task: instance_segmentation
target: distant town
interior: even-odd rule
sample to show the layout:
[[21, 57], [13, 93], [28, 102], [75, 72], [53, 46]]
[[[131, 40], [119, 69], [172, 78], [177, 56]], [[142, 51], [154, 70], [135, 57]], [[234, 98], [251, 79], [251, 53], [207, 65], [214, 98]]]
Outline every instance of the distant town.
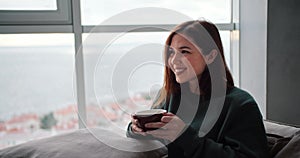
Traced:
[[[14, 116], [9, 119], [4, 121], [0, 121], [0, 149], [37, 139], [39, 139], [79, 129], [78, 121], [78, 109], [76, 104], [70, 104], [72, 105], [67, 105], [60, 109], [42, 115], [35, 113], [26, 113]], [[140, 94], [133, 97], [126, 99], [120, 103], [110, 103], [106, 105], [89, 104], [86, 107], [87, 118], [86, 127], [90, 128], [95, 127], [100, 127], [112, 125], [112, 124], [125, 129], [130, 120], [130, 114], [135, 111], [143, 109], [147, 109], [151, 107], [152, 102], [149, 96]]]

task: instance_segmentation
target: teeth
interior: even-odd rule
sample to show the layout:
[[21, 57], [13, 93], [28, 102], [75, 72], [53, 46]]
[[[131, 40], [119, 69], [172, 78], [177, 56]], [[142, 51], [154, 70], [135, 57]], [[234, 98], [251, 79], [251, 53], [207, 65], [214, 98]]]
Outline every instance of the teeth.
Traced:
[[183, 68], [181, 69], [175, 69], [174, 71], [177, 73], [183, 72], [185, 69]]

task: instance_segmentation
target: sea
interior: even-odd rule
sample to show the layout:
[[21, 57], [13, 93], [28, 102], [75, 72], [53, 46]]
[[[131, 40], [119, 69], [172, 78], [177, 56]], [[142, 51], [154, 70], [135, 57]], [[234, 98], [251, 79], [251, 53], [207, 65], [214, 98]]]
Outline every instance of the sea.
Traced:
[[[59, 45], [48, 44], [42, 45], [26, 46], [26, 40], [22, 47], [18, 46], [0, 46], [0, 122], [21, 114], [28, 113], [35, 113], [42, 115], [70, 105], [74, 105], [77, 101], [75, 66], [76, 51], [73, 45], [64, 45], [62, 40], [58, 40]], [[83, 46], [83, 57], [84, 67], [83, 71], [85, 90], [86, 105], [90, 104], [104, 106], [111, 102], [120, 102], [125, 99], [133, 97], [142, 93], [147, 94], [153, 99], [156, 95], [157, 91], [162, 87], [163, 77], [163, 58], [162, 53], [164, 48], [163, 43], [167, 36], [167, 33], [153, 33], [135, 33], [121, 37], [113, 42], [105, 45], [100, 41], [110, 41], [102, 37], [111, 37], [111, 34], [106, 35], [102, 33], [100, 37], [92, 38], [92, 42]], [[223, 39], [226, 59], [229, 61], [230, 56], [229, 32], [220, 32]], [[150, 43], [154, 41], [158, 43]]]
[[[74, 47], [70, 46], [64, 46], [50, 47], [44, 46], [42, 47], [0, 47], [0, 122], [24, 113], [30, 113], [45, 114], [72, 104], [76, 104], [77, 98], [75, 72], [75, 54]], [[142, 93], [148, 93], [154, 96], [158, 89], [161, 87], [163, 78], [162, 47], [154, 44], [148, 44], [133, 48], [127, 45], [108, 49], [104, 52], [92, 48], [84, 50], [83, 60], [84, 59], [85, 96], [87, 104], [104, 104], [110, 102], [116, 101]]]

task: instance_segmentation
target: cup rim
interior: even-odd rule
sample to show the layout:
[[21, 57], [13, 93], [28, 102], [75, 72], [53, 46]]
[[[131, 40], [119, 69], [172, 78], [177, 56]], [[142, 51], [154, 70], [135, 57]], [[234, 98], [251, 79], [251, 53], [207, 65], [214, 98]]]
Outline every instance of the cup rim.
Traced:
[[[151, 109], [147, 110], [144, 110], [138, 111], [134, 113], [134, 116], [152, 116], [153, 115], [166, 113], [167, 111], [163, 109]], [[152, 112], [149, 112], [150, 111]]]

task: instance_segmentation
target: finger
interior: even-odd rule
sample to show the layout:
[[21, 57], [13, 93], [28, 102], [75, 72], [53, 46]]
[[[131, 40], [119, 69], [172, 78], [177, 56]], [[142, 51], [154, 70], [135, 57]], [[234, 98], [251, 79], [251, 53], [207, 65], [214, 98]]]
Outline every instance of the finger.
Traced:
[[138, 120], [133, 118], [131, 120], [132, 124], [138, 124]]
[[132, 130], [136, 133], [137, 132], [143, 132], [143, 130], [136, 125], [134, 124], [131, 125]]
[[145, 127], [150, 128], [160, 128], [166, 125], [164, 124], [166, 123], [160, 122], [151, 122], [153, 123], [149, 123], [145, 124]]
[[176, 115], [170, 112], [167, 113], [164, 113], [164, 116], [174, 116]]
[[139, 134], [145, 136], [148, 134], [145, 132], [136, 132], [136, 134]]
[[161, 119], [162, 122], [167, 123], [171, 121], [174, 117], [176, 115], [171, 115], [173, 116], [163, 116]]
[[138, 134], [145, 136], [148, 134], [144, 132], [139, 132]]

